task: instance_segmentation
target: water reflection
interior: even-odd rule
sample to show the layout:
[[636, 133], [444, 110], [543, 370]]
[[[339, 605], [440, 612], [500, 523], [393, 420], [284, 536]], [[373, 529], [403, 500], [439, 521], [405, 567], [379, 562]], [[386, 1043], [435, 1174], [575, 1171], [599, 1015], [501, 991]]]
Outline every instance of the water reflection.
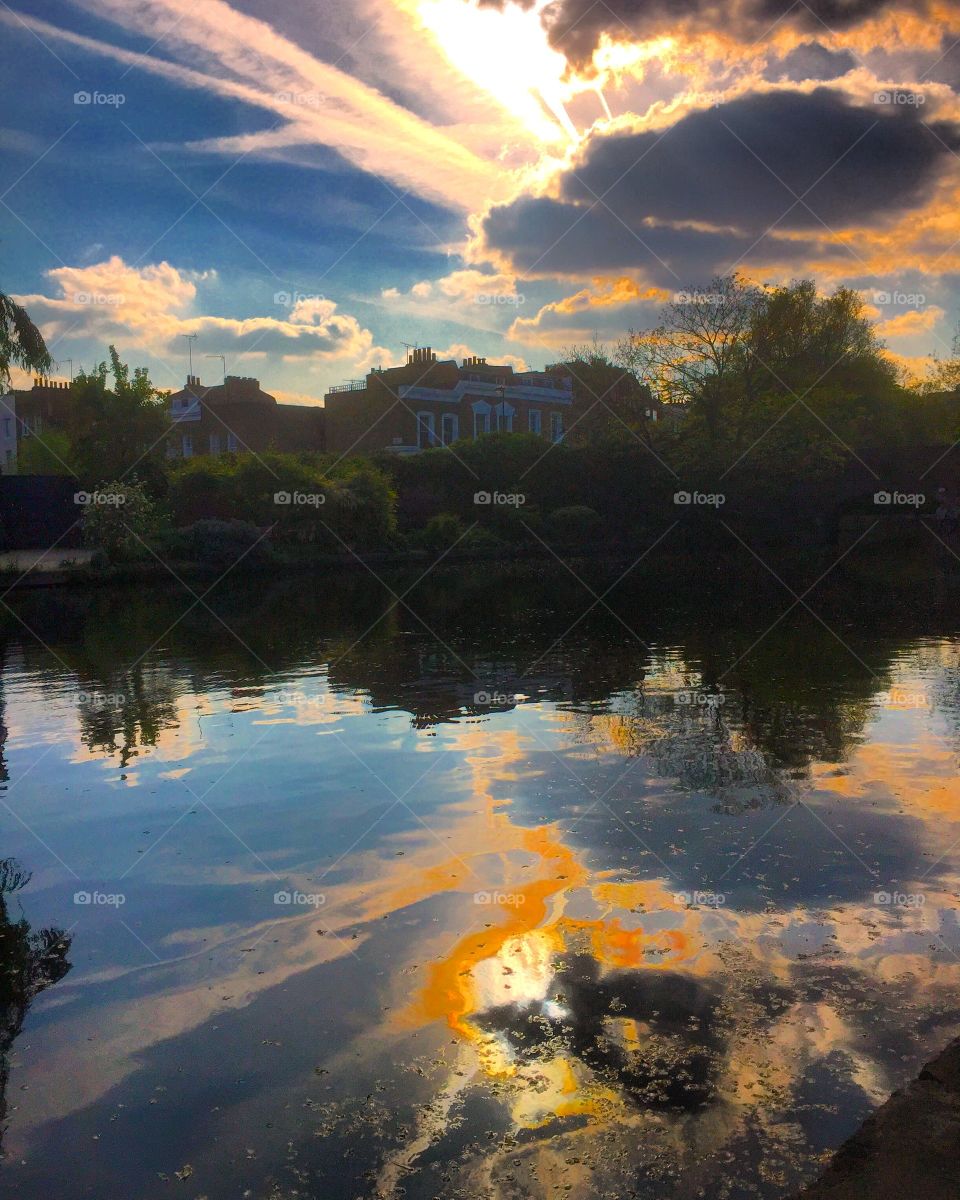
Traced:
[[[10, 733], [9, 842], [42, 866], [29, 889], [38, 912], [75, 929], [71, 982], [35, 1007], [24, 1098], [9, 1129], [20, 1161], [0, 1186], [17, 1195], [166, 1194], [178, 1171], [201, 1196], [362, 1196], [633, 1194], [643, 1197], [786, 1197], [867, 1112], [960, 1029], [956, 764], [960, 729], [960, 646], [937, 613], [904, 612], [852, 630], [847, 653], [830, 630], [800, 612], [771, 631], [764, 606], [658, 604], [642, 587], [618, 598], [639, 636], [597, 611], [563, 636], [581, 603], [564, 578], [439, 579], [417, 594], [414, 614], [357, 579], [322, 588], [238, 586], [218, 597], [217, 620], [176, 594], [71, 596], [55, 617], [46, 597], [28, 598], [20, 612], [38, 640], [9, 629], [4, 653]], [[72, 908], [76, 887], [124, 897], [121, 904]]]
[[0, 1144], [7, 1124], [10, 1055], [31, 1004], [37, 995], [63, 978], [71, 968], [67, 959], [71, 938], [61, 929], [48, 927], [34, 932], [25, 918], [12, 919], [9, 910], [10, 898], [29, 883], [30, 875], [12, 858], [0, 860]]

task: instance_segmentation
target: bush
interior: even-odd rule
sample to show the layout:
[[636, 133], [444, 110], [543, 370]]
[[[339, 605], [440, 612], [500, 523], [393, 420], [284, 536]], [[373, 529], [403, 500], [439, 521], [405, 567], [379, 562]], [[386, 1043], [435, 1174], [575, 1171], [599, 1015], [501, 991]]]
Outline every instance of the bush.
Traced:
[[598, 513], [588, 506], [578, 505], [554, 510], [548, 517], [548, 526], [551, 536], [558, 541], [570, 543], [583, 544], [597, 537], [601, 531], [602, 521]]
[[460, 540], [464, 533], [464, 527], [457, 515], [450, 513], [442, 513], [430, 518], [418, 539], [422, 545], [429, 549], [438, 551], [448, 549]]
[[175, 466], [171, 472], [170, 497], [175, 519], [183, 525], [210, 518], [236, 518], [261, 527], [274, 526], [274, 541], [297, 543], [322, 543], [325, 549], [340, 552], [345, 546], [378, 547], [391, 542], [396, 530], [395, 497], [386, 474], [368, 461], [356, 459], [340, 462], [321, 455], [269, 453], [193, 458]]
[[186, 527], [172, 532], [162, 539], [161, 548], [169, 557], [219, 566], [230, 566], [243, 557], [248, 561], [262, 561], [269, 556], [269, 544], [263, 530], [251, 523], [239, 520], [201, 519]]
[[81, 521], [82, 538], [85, 544], [102, 552], [111, 563], [125, 559], [146, 557], [149, 553], [147, 544], [164, 525], [165, 515], [155, 500], [148, 495], [141, 483], [116, 481], [100, 484], [92, 493], [78, 493], [86, 499]]

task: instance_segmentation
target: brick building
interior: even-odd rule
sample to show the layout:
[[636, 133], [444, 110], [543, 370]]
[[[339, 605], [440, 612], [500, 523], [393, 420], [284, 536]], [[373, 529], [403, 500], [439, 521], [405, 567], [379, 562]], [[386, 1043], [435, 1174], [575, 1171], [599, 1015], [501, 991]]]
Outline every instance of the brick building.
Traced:
[[573, 389], [570, 375], [560, 367], [544, 371], [515, 372], [512, 366], [488, 364], [484, 358], [438, 361], [430, 347], [412, 349], [404, 366], [370, 371], [365, 379], [331, 388], [325, 396], [327, 450], [338, 453], [367, 453], [384, 449], [404, 454], [496, 431], [533, 433], [553, 441], [560, 441], [573, 421]]
[[18, 449], [24, 440], [57, 429], [68, 429], [72, 422], [74, 398], [70, 382], [39, 377], [34, 379], [31, 389], [16, 389], [0, 397], [0, 474], [16, 474]]
[[257, 379], [228, 375], [221, 385], [203, 386], [198, 376], [189, 376], [185, 387], [168, 398], [171, 427], [168, 437], [168, 457], [180, 457], [250, 451], [320, 451], [324, 449], [324, 412], [322, 408], [278, 403], [275, 397], [263, 391]]

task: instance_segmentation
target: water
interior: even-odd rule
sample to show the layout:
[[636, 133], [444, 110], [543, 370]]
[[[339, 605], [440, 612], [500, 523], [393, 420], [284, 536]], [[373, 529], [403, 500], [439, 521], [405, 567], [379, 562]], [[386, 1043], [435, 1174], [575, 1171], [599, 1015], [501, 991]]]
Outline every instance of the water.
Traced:
[[435, 572], [398, 602], [417, 576], [379, 584], [368, 574], [223, 584], [200, 602], [179, 588], [19, 595], [3, 628], [2, 852], [33, 877], [4, 896], [2, 1014], [6, 1113], [0, 1195], [104, 1200], [481, 1196], [788, 1197], [888, 1094], [960, 1032], [960, 933], [958, 921], [960, 641], [944, 610], [865, 596], [862, 584], [837, 584], [808, 611], [779, 588], [630, 579], [581, 616], [608, 582], [590, 565], [583, 586], [565, 570]]

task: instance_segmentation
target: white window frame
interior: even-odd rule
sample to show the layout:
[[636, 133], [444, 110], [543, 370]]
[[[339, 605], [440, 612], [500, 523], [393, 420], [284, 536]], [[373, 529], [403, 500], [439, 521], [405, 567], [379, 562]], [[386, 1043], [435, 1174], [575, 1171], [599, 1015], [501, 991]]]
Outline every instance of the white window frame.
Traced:
[[227, 437], [227, 452], [239, 452], [239, 442], [236, 435], [232, 432], [228, 430]]
[[421, 411], [416, 414], [417, 428], [417, 446], [422, 449], [431, 448], [438, 445], [435, 426], [435, 414], [431, 411]]
[[491, 406], [483, 401], [477, 401], [472, 404], [473, 412], [473, 434], [475, 441], [478, 437], [489, 434], [491, 425], [490, 418]]
[[528, 412], [528, 428], [530, 433], [538, 435], [542, 435], [542, 414], [539, 409], [530, 409]]
[[562, 442], [564, 436], [563, 417], [563, 412], [551, 412], [550, 417], [550, 439], [554, 444]]
[[513, 421], [515, 413], [515, 409], [509, 403], [503, 402], [499, 402], [492, 406], [492, 414], [494, 418], [492, 423], [498, 432], [513, 432]]
[[193, 439], [191, 434], [183, 434], [181, 438], [181, 452], [183, 458], [189, 458], [193, 456]]
[[443, 413], [441, 417], [441, 436], [440, 440], [442, 445], [447, 446], [458, 440], [459, 434], [459, 418], [457, 413]]

